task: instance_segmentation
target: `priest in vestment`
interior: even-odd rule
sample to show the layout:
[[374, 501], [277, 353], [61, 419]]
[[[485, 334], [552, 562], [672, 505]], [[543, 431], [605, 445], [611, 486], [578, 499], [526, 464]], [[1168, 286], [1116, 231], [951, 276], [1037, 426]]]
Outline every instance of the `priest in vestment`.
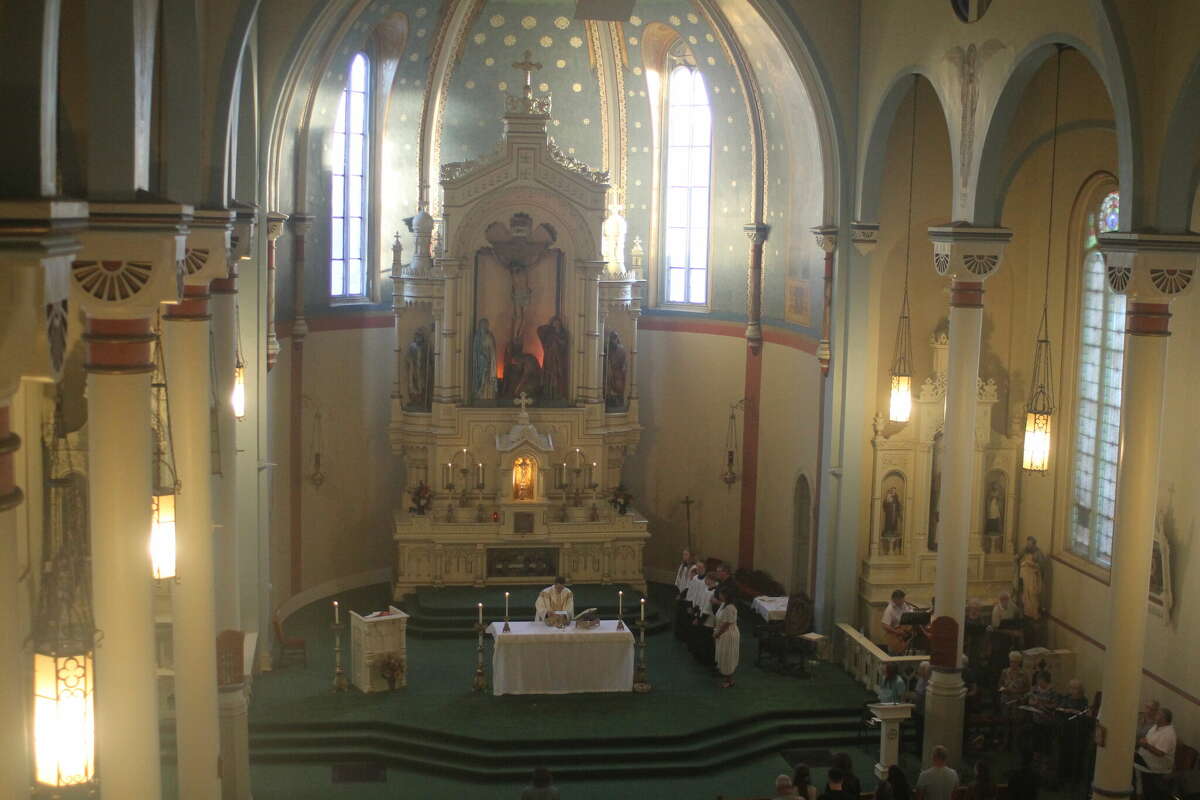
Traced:
[[542, 590], [539, 594], [535, 604], [535, 621], [544, 621], [548, 612], [562, 612], [570, 618], [574, 617], [573, 592], [565, 586], [565, 579], [560, 576], [555, 578], [554, 584]]

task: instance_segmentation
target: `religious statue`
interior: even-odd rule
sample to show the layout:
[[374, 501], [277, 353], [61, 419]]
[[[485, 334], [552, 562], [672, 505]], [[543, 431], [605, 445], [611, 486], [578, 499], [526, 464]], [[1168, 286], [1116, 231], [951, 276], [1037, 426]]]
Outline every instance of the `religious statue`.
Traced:
[[518, 458], [513, 464], [513, 500], [531, 500], [534, 496], [533, 462], [528, 458]]
[[556, 315], [550, 319], [549, 323], [538, 328], [537, 332], [543, 346], [542, 379], [542, 401], [563, 401], [567, 400], [569, 375], [568, 368], [568, 335], [560, 317]]
[[536, 393], [541, 383], [541, 368], [534, 356], [524, 352], [521, 340], [513, 339], [506, 348], [503, 382], [500, 387], [500, 393], [505, 397], [518, 397], [523, 393], [532, 394]]
[[624, 407], [625, 403], [627, 372], [627, 362], [626, 351], [621, 342], [619, 334], [616, 330], [609, 332], [605, 356], [605, 378], [604, 382], [606, 407], [610, 409], [620, 409]]
[[533, 289], [530, 279], [530, 272], [555, 241], [558, 235], [553, 227], [544, 223], [534, 229], [532, 219], [528, 214], [518, 212], [511, 217], [509, 227], [497, 221], [489, 225], [485, 232], [485, 238], [489, 243], [491, 253], [511, 274], [512, 326], [509, 339], [520, 342], [524, 338], [526, 309], [532, 301]]
[[901, 537], [902, 531], [902, 502], [895, 488], [889, 487], [882, 501], [883, 523], [881, 535], [881, 544], [882, 554], [890, 554]]
[[999, 481], [995, 481], [990, 484], [985, 505], [984, 543], [986, 552], [1001, 552], [1004, 530], [1004, 496], [1003, 489]]
[[433, 377], [433, 350], [427, 338], [425, 328], [419, 326], [406, 350], [405, 359], [407, 374], [406, 399], [408, 408], [426, 411], [431, 410]]
[[1016, 584], [1018, 603], [1022, 608], [1024, 616], [1035, 620], [1040, 618], [1042, 607], [1042, 599], [1045, 581], [1046, 557], [1037, 544], [1036, 538], [1031, 536], [1026, 539], [1026, 545], [1016, 558], [1017, 575]]
[[488, 318], [482, 318], [478, 322], [472, 345], [472, 387], [473, 395], [476, 400], [495, 400], [497, 395], [496, 354], [494, 337], [490, 330]]

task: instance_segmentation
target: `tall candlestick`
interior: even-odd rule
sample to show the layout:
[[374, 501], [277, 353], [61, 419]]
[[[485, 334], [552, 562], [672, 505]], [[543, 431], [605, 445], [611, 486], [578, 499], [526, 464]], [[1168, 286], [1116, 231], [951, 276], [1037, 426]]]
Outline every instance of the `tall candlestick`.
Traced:
[[483, 606], [482, 602], [478, 603], [478, 620], [480, 625], [482, 625], [483, 619]]
[[507, 619], [509, 615], [509, 600], [510, 594], [507, 590], [505, 593], [505, 618]]
[[645, 620], [645, 603], [646, 601], [644, 597], [640, 599], [640, 618], [643, 623]]
[[334, 618], [335, 624], [340, 624], [340, 620], [339, 605], [338, 601], [333, 601], [332, 606], [333, 604]]
[[619, 590], [618, 593], [618, 616], [620, 617], [622, 613], [623, 607], [623, 591]]

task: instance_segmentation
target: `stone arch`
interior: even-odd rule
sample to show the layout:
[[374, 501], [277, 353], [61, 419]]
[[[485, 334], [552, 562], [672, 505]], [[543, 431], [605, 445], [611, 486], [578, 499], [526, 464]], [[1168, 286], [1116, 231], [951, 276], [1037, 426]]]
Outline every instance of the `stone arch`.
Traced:
[[[943, 120], [946, 121], [946, 98], [942, 95], [937, 83], [931, 80], [927, 72], [921, 67], [914, 65], [900, 71], [893, 79], [874, 115], [861, 160], [862, 164], [859, 180], [857, 219], [866, 222], [879, 222], [882, 195], [883, 177], [886, 164], [888, 143], [899, 108], [921, 81], [929, 85], [937, 97]], [[955, 146], [951, 139], [951, 150]]]
[[[1016, 114], [1030, 82], [1046, 60], [1055, 55], [1059, 45], [1069, 46], [1084, 56], [1104, 84], [1112, 106], [1117, 134], [1118, 170], [1122, 187], [1134, 184], [1138, 170], [1133, 148], [1133, 123], [1123, 80], [1114, 80], [1104, 63], [1090, 47], [1076, 37], [1065, 34], [1052, 34], [1036, 40], [1018, 55], [990, 115], [984, 135], [977, 169], [971, 222], [984, 226], [999, 226], [1002, 215], [1006, 172], [1003, 152]], [[1128, 229], [1132, 219], [1123, 203], [1122, 210], [1122, 230]]]
[[1181, 233], [1189, 230], [1196, 197], [1197, 163], [1200, 151], [1196, 135], [1196, 120], [1200, 118], [1200, 55], [1192, 63], [1170, 115], [1162, 149], [1155, 206], [1157, 229], [1165, 233]]

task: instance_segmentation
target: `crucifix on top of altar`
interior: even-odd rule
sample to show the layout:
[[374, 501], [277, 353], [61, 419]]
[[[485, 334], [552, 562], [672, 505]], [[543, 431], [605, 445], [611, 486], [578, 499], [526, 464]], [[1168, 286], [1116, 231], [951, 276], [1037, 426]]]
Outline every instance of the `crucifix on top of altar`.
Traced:
[[513, 66], [524, 74], [523, 93], [505, 96], [503, 137], [491, 154], [475, 160], [441, 165], [441, 202], [410, 217], [411, 249], [397, 234], [392, 270], [397, 358], [389, 435], [404, 468], [395, 507], [396, 598], [422, 585], [482, 585], [547, 581], [560, 574], [575, 582], [623, 582], [645, 587], [641, 548], [648, 537], [645, 520], [624, 502], [610, 502], [621, 489], [623, 463], [640, 439], [638, 386], [635, 379], [637, 327], [645, 290], [636, 244], [627, 268], [623, 229], [606, 216], [615, 203], [606, 172], [567, 156], [547, 133], [552, 99], [533, 94], [532, 73], [541, 68], [528, 53]]

